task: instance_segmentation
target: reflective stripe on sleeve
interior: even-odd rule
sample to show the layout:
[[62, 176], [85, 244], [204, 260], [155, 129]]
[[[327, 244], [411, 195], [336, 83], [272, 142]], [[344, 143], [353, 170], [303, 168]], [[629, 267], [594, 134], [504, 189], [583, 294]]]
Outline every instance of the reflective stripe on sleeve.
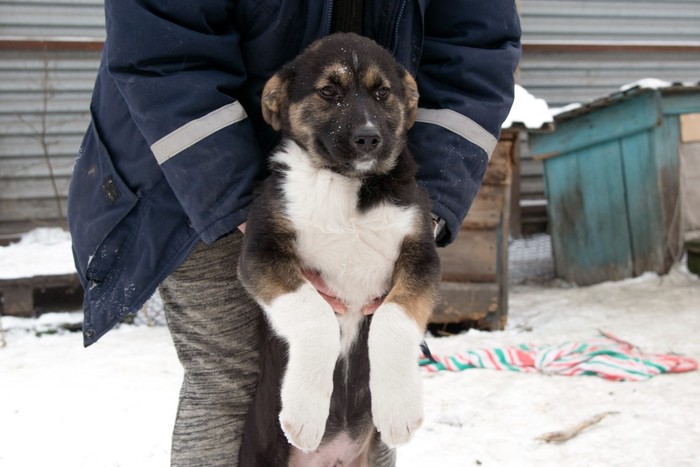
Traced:
[[240, 102], [234, 102], [218, 109], [202, 117], [191, 121], [170, 133], [154, 143], [151, 148], [159, 164], [162, 164], [172, 157], [221, 129], [245, 119], [247, 115]]
[[416, 121], [438, 125], [464, 138], [485, 150], [489, 159], [498, 142], [498, 140], [486, 130], [474, 121], [469, 118], [449, 109], [427, 109], [419, 108]]

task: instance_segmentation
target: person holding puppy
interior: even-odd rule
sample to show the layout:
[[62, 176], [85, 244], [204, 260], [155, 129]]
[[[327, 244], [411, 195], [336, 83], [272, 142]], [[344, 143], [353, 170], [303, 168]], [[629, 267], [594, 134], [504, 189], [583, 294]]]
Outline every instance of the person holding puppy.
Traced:
[[[69, 192], [68, 218], [76, 266], [85, 291], [83, 332], [85, 345], [93, 344], [127, 314], [136, 312], [158, 288], [161, 294], [170, 331], [185, 373], [173, 436], [171, 462], [173, 466], [236, 466], [245, 416], [257, 384], [257, 364], [262, 312], [238, 283], [236, 268], [245, 222], [256, 184], [266, 176], [266, 159], [279, 137], [262, 119], [260, 97], [265, 81], [316, 39], [334, 32], [357, 32], [384, 46], [415, 77], [420, 95], [418, 118], [409, 133], [409, 147], [420, 168], [417, 179], [430, 195], [438, 246], [452, 243], [478, 189], [513, 99], [514, 73], [520, 54], [520, 27], [514, 0], [475, 2], [447, 0], [331, 0], [315, 2], [280, 0], [203, 0], [196, 2], [167, 2], [152, 0], [105, 0], [107, 35], [91, 104], [92, 119], [77, 158]], [[320, 278], [308, 278], [336, 311], [343, 306], [328, 295]], [[387, 448], [381, 465], [395, 465], [394, 451]]]

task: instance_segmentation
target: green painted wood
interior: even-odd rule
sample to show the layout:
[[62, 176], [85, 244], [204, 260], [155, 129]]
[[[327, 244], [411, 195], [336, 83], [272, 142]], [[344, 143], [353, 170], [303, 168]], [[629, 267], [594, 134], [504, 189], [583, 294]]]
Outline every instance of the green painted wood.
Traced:
[[630, 235], [630, 228], [626, 214], [627, 207], [624, 184], [622, 182], [624, 175], [621, 152], [619, 141], [610, 141], [579, 151], [576, 156], [579, 160], [580, 173], [579, 180], [585, 195], [583, 199], [583, 218], [579, 224], [587, 233], [587, 243], [578, 256], [581, 270], [574, 281], [580, 284], [591, 284], [607, 280], [623, 279], [632, 275], [632, 253]]
[[582, 215], [583, 194], [580, 189], [578, 178], [579, 169], [577, 159], [574, 155], [548, 159], [544, 165], [545, 193], [548, 203], [549, 230], [550, 230], [555, 270], [556, 277], [567, 278], [571, 263], [569, 251], [571, 245], [574, 252], [579, 250], [579, 245], [585, 245], [585, 232], [576, 228], [578, 221]]
[[639, 275], [646, 271], [663, 272], [665, 243], [666, 235], [660, 201], [661, 197], [659, 190], [652, 132], [643, 132], [620, 140], [627, 206], [625, 211], [630, 227], [630, 237], [633, 262], [633, 275]]
[[669, 270], [674, 261], [679, 260], [683, 253], [683, 248], [680, 236], [681, 212], [679, 203], [680, 183], [680, 158], [679, 154], [680, 130], [680, 123], [678, 117], [674, 115], [664, 116], [662, 126], [654, 134], [654, 155], [657, 173], [657, 182], [659, 189], [661, 213], [665, 235], [665, 242], [664, 264], [661, 269], [664, 273]]
[[632, 257], [626, 213], [624, 188], [620, 182], [622, 178], [622, 167], [619, 142], [612, 141], [564, 156], [546, 160], [546, 180], [550, 214], [550, 223], [557, 276], [584, 286], [606, 280], [630, 277], [632, 270]]
[[677, 115], [700, 112], [700, 92], [696, 91], [691, 92], [675, 92], [671, 94], [666, 93], [662, 94], [662, 111], [664, 115]]
[[534, 157], [556, 156], [565, 154], [610, 141], [615, 140], [656, 127], [661, 121], [660, 95], [655, 92], [642, 94], [631, 99], [605, 107], [566, 121], [556, 123], [556, 132], [530, 135], [530, 150]]
[[543, 160], [550, 227], [557, 276], [582, 285], [636, 276], [646, 271], [666, 273], [684, 251], [680, 239], [680, 160], [679, 153], [680, 127], [678, 114], [700, 112], [700, 94], [679, 93], [666, 96], [656, 91], [642, 94], [618, 103], [596, 109], [565, 122], [552, 134], [533, 135], [531, 142], [535, 151], [560, 154]]

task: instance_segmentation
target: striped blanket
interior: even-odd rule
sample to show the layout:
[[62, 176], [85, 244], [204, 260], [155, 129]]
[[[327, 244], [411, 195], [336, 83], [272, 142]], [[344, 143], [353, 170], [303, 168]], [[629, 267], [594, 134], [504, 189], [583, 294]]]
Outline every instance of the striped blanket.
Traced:
[[521, 345], [514, 347], [474, 350], [447, 356], [431, 355], [432, 359], [425, 355], [420, 359], [420, 364], [427, 372], [452, 371], [460, 371], [473, 368], [483, 368], [531, 373], [535, 372], [568, 376], [593, 375], [609, 380], [620, 381], [643, 381], [662, 373], [677, 373], [697, 370], [698, 362], [691, 358], [674, 354], [649, 354], [605, 331], [600, 331], [600, 337], [583, 342], [575, 342], [558, 345]]

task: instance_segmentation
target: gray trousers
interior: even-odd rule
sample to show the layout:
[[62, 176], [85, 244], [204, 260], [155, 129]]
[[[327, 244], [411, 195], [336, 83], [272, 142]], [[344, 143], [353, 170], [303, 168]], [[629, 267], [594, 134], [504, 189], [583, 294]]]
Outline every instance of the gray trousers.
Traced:
[[[184, 377], [172, 440], [171, 467], [191, 467], [238, 466], [238, 456], [246, 415], [253, 398], [258, 381], [260, 333], [263, 312], [242, 287], [236, 273], [243, 234], [236, 231], [209, 246], [200, 242], [186, 261], [159, 287], [166, 318], [179, 359], [184, 369]], [[377, 466], [390, 467], [395, 465], [395, 451], [383, 445], [376, 461]]]

